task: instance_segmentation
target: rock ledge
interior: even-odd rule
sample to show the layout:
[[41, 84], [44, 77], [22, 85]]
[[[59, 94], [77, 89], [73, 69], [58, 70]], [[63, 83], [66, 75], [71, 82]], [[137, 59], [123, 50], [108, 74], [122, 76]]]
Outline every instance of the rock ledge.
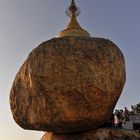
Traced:
[[41, 140], [140, 140], [140, 130], [129, 130], [121, 129], [105, 128], [100, 128], [100, 129], [88, 131], [87, 132], [71, 134], [59, 134], [47, 133], [43, 136]]

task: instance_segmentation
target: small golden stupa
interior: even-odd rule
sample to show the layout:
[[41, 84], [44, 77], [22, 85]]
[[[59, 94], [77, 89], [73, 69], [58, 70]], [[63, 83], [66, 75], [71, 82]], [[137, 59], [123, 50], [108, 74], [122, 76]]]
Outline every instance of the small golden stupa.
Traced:
[[80, 14], [80, 10], [79, 9], [75, 4], [74, 0], [72, 0], [71, 3], [71, 4], [66, 11], [66, 13], [70, 18], [70, 20], [68, 24], [65, 29], [58, 33], [57, 37], [72, 36], [79, 36], [90, 37], [90, 35], [86, 30], [82, 29], [82, 28], [77, 21], [76, 16], [78, 16]]

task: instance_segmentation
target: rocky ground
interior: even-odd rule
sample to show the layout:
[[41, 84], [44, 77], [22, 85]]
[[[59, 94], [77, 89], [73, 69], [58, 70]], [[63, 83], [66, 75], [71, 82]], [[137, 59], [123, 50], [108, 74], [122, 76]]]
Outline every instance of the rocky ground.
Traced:
[[140, 140], [140, 130], [127, 130], [123, 129], [107, 128], [99, 128], [101, 129], [92, 130], [87, 132], [71, 134], [59, 134], [45, 133], [45, 134], [42, 138], [41, 140]]

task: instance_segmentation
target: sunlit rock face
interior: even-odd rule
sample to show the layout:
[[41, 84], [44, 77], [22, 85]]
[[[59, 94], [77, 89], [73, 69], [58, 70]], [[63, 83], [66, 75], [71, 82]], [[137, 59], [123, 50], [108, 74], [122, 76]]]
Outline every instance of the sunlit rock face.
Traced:
[[64, 37], [60, 38], [55, 38], [50, 40], [43, 43], [32, 51], [23, 65], [16, 76], [10, 94], [10, 103], [13, 116], [15, 120], [22, 128], [26, 129], [30, 129], [44, 131], [48, 131], [58, 133], [69, 133], [87, 130], [96, 128], [103, 124], [111, 115], [118, 99], [122, 91], [125, 81], [125, 65], [124, 58], [121, 52], [115, 44], [108, 40], [100, 38], [80, 37]]
[[59, 134], [47, 133], [43, 136], [41, 140], [140, 140], [140, 132], [137, 130], [131, 130], [117, 129], [103, 128], [105, 129], [101, 128], [103, 129], [98, 129], [86, 132], [84, 132], [73, 134]]

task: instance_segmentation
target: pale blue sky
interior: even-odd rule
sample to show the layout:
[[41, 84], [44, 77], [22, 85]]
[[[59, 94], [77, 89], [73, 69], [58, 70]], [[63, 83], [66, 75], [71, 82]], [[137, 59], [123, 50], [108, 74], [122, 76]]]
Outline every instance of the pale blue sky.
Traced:
[[[9, 92], [14, 78], [20, 67], [27, 57], [30, 52], [42, 42], [49, 39], [55, 37], [57, 33], [64, 28], [67, 22], [68, 18], [66, 17], [64, 12], [69, 3], [70, 0], [0, 0], [0, 140], [39, 140], [44, 132], [30, 131], [24, 130], [19, 127], [14, 121], [11, 114], [9, 104]], [[122, 51], [125, 57], [126, 62], [127, 76], [127, 81], [125, 87], [117, 105], [117, 108], [122, 108], [126, 106], [130, 107], [130, 105], [140, 102], [140, 14], [140, 0], [76, 0], [77, 5], [79, 6], [82, 11], [78, 19], [82, 27], [83, 27], [94, 37], [102, 37], [110, 39], [116, 44], [117, 44]]]

